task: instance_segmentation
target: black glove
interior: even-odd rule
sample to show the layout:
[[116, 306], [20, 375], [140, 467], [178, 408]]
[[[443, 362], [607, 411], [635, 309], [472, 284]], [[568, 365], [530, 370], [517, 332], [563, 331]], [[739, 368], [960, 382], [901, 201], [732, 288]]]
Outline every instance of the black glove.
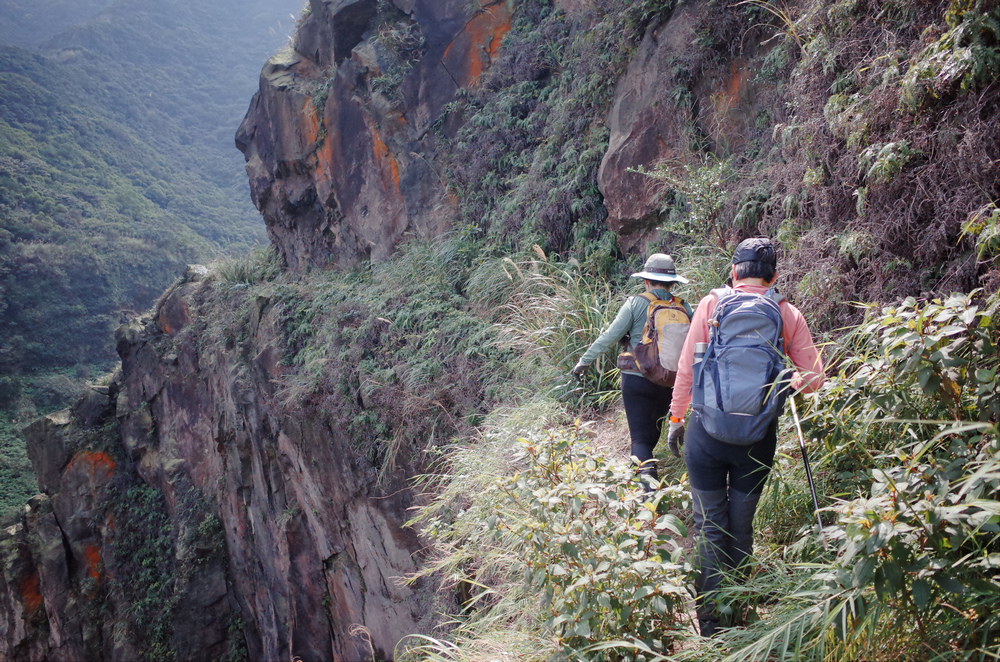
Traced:
[[590, 364], [586, 364], [581, 360], [576, 363], [571, 372], [578, 379], [582, 379], [583, 376], [588, 368]]
[[669, 450], [676, 458], [681, 458], [680, 447], [684, 442], [685, 433], [684, 420], [677, 422], [670, 421], [667, 441]]

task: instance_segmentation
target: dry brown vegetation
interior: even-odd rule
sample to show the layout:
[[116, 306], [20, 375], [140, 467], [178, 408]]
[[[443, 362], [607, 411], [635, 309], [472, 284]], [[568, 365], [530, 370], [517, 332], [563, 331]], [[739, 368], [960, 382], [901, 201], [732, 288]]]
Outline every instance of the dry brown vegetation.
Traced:
[[[719, 218], [736, 219], [749, 194], [763, 189], [767, 201], [753, 226], [729, 229], [736, 235], [767, 233], [783, 243], [785, 281], [796, 285], [798, 302], [821, 325], [831, 328], [857, 321], [857, 313], [847, 301], [887, 301], [908, 295], [970, 290], [980, 285], [997, 286], [997, 268], [978, 260], [974, 236], [963, 235], [962, 226], [973, 214], [999, 200], [998, 165], [1000, 158], [1000, 85], [997, 81], [997, 2], [900, 2], [893, 0], [808, 0], [788, 6], [785, 24], [770, 13], [769, 22], [784, 33], [783, 42], [754, 61], [761, 94], [769, 97], [771, 135], [764, 141], [763, 158], [755, 160], [744, 154], [720, 154], [732, 158], [737, 174]], [[939, 47], [947, 32], [962, 32], [951, 50]], [[952, 72], [963, 65], [970, 68], [964, 78]], [[783, 58], [786, 64], [775, 71], [772, 66]], [[968, 54], [955, 54], [971, 45]]]

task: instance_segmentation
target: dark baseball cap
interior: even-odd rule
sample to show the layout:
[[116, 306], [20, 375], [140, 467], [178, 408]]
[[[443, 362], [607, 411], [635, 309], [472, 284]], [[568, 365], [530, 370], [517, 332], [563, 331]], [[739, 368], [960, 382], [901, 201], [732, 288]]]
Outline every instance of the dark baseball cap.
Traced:
[[769, 238], [763, 237], [745, 239], [735, 249], [732, 261], [734, 265], [744, 262], [757, 261], [765, 263], [776, 264], [776, 255], [774, 247]]

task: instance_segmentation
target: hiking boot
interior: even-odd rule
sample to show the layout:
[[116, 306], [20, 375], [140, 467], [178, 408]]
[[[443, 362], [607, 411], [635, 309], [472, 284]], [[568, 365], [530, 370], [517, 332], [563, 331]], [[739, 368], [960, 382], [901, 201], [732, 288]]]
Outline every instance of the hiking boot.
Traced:
[[704, 618], [698, 617], [699, 633], [704, 637], [713, 637], [719, 630], [719, 620], [712, 618]]

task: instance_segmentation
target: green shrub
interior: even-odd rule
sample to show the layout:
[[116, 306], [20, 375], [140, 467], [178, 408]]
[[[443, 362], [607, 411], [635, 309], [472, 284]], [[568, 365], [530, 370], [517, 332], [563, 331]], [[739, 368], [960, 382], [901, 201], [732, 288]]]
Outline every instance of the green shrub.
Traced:
[[771, 566], [748, 585], [729, 589], [730, 596], [780, 595], [780, 602], [766, 617], [743, 632], [733, 631], [726, 642], [734, 651], [724, 659], [733, 662], [750, 659], [847, 661], [859, 660], [994, 660], [1000, 633], [1000, 502], [995, 498], [1000, 487], [1000, 451], [993, 426], [989, 442], [967, 444], [945, 436], [900, 448], [897, 465], [874, 471], [870, 496], [857, 497], [835, 508], [839, 521], [825, 528], [825, 539], [833, 554], [832, 560], [819, 553], [815, 543], [803, 538], [799, 546], [809, 542], [811, 564]]
[[735, 176], [731, 160], [706, 156], [700, 162], [676, 164], [666, 163], [660, 164], [647, 172], [641, 169], [636, 170], [661, 181], [674, 192], [674, 200], [682, 206], [684, 213], [680, 220], [669, 225], [668, 229], [677, 234], [702, 241], [716, 239], [725, 246], [726, 226], [721, 219], [721, 213], [729, 197], [728, 189]]
[[0, 412], [0, 520], [4, 520], [10, 515], [24, 508], [29, 498], [39, 491], [27, 453], [24, 440], [16, 425], [11, 422], [5, 413]]
[[914, 113], [932, 101], [971, 89], [978, 85], [992, 83], [1000, 74], [1000, 8], [985, 9], [990, 3], [979, 0], [952, 0], [945, 15], [948, 28], [938, 39], [926, 47], [914, 60], [901, 82], [900, 107]]
[[902, 140], [883, 144], [875, 144], [865, 149], [859, 156], [859, 170], [865, 173], [865, 178], [869, 183], [886, 184], [891, 182], [913, 158], [919, 155], [919, 151], [912, 149], [908, 141]]
[[726, 638], [732, 652], [725, 660], [774, 658], [784, 660], [992, 660], [1000, 637], [1000, 454], [997, 427], [1000, 416], [997, 345], [1000, 340], [999, 296], [995, 295], [975, 306], [971, 296], [957, 294], [943, 301], [920, 302], [911, 299], [876, 312], [846, 340], [837, 370], [806, 422], [806, 430], [826, 443], [829, 453], [820, 463], [821, 491], [843, 500], [829, 509], [838, 519], [824, 530], [830, 556], [820, 551], [810, 531], [797, 546], [811, 564], [766, 570], [747, 586], [729, 589], [731, 595], [780, 594], [780, 603], [761, 621]]
[[1000, 418], [1000, 359], [996, 354], [1000, 339], [1000, 299], [996, 295], [976, 306], [974, 296], [957, 294], [946, 299], [920, 302], [910, 297], [896, 307], [884, 307], [879, 313], [871, 306], [868, 320], [843, 340], [841, 353], [834, 359], [840, 373], [825, 389], [823, 406], [818, 407], [807, 423], [813, 426], [830, 451], [840, 457], [850, 456], [861, 470], [872, 466], [877, 453], [894, 449], [898, 444], [935, 436], [949, 420], [952, 425], [965, 421], [996, 424]]
[[563, 656], [575, 659], [645, 660], [669, 652], [680, 635], [687, 602], [691, 597], [691, 568], [678, 541], [687, 535], [685, 525], [667, 509], [687, 506], [687, 494], [678, 486], [656, 492], [654, 499], [647, 501], [630, 465], [610, 462], [571, 431], [552, 431], [545, 440], [521, 442], [530, 464], [524, 471], [502, 481], [499, 489], [507, 496], [514, 510], [487, 520], [488, 527], [523, 540], [523, 570], [525, 582], [539, 593], [556, 649]]
[[977, 255], [980, 261], [988, 261], [1000, 255], [1000, 207], [995, 203], [991, 203], [970, 214], [962, 228], [963, 236], [971, 236], [975, 239]]
[[156, 488], [137, 482], [131, 485], [112, 486], [109, 490], [109, 511], [115, 523], [115, 533], [110, 547], [115, 569], [108, 591], [129, 609], [122, 619], [128, 637], [145, 649], [144, 660], [173, 660], [175, 654], [169, 645], [173, 634], [174, 612], [179, 598], [176, 588], [176, 561], [174, 554], [176, 535], [167, 512], [163, 495]]

